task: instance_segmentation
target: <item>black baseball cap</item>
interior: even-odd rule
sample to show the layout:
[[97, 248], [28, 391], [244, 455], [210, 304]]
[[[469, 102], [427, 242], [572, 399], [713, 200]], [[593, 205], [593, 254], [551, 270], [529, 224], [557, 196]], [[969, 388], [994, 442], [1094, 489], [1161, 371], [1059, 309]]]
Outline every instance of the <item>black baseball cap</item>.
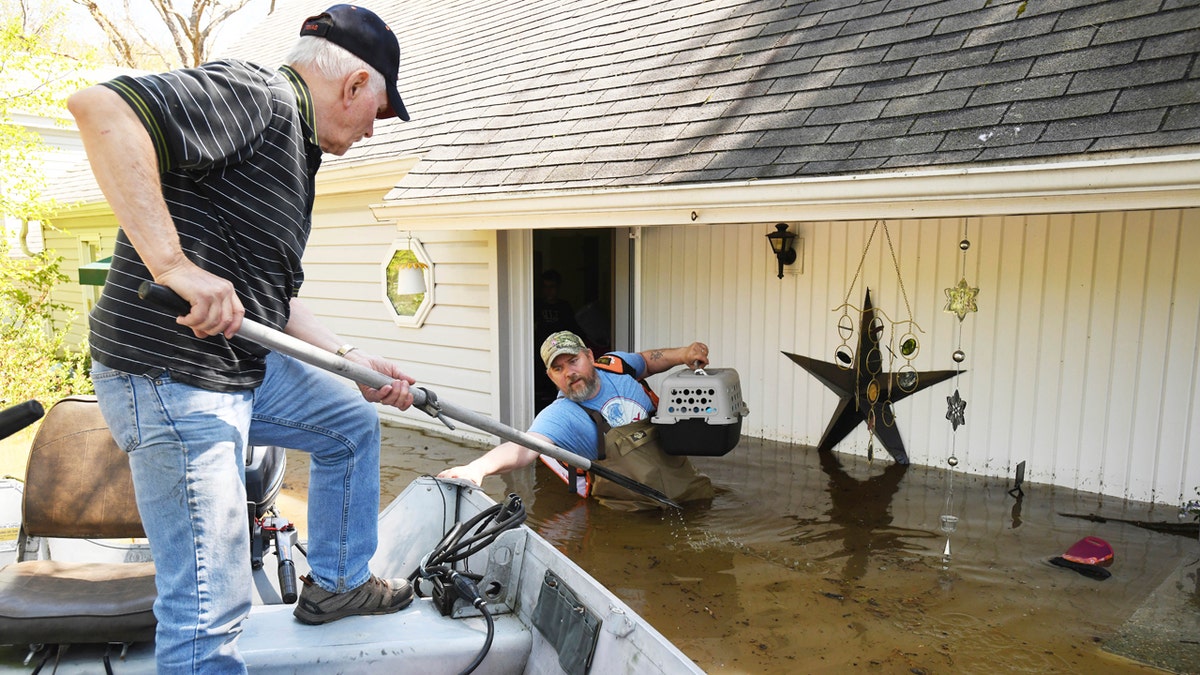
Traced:
[[300, 32], [300, 36], [319, 36], [345, 49], [361, 59], [377, 71], [384, 77], [389, 105], [377, 118], [382, 119], [397, 117], [408, 122], [410, 117], [396, 87], [396, 82], [400, 58], [400, 50], [397, 39], [387, 24], [373, 12], [364, 8], [347, 4], [339, 4], [328, 8], [324, 13], [305, 19]]

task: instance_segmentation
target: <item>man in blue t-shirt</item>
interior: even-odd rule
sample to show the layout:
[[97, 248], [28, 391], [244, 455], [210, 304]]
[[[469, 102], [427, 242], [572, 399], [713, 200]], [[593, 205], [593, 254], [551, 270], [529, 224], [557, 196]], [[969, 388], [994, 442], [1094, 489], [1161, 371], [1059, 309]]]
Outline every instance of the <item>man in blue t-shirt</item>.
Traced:
[[[529, 430], [531, 435], [591, 460], [598, 458], [598, 428], [587, 410], [598, 411], [612, 428], [616, 428], [651, 417], [655, 409], [655, 402], [639, 380], [679, 365], [701, 368], [708, 364], [708, 347], [698, 341], [684, 347], [650, 350], [637, 353], [611, 352], [596, 359], [580, 337], [568, 331], [560, 331], [549, 336], [542, 344], [540, 352], [547, 374], [559, 390], [559, 397], [537, 415]], [[508, 472], [533, 464], [539, 453], [511, 441], [502, 444], [467, 465], [450, 468], [439, 474], [439, 478], [463, 478], [480, 485], [485, 476]], [[573, 480], [572, 473], [555, 460], [543, 458], [564, 480], [575, 482], [576, 490], [583, 496], [587, 496], [586, 483]]]

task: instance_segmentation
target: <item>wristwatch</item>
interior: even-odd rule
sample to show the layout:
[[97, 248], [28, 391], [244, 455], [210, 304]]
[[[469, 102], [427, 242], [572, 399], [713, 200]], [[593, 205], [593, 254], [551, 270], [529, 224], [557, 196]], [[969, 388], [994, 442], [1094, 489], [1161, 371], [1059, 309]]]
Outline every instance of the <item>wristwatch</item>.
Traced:
[[344, 344], [336, 350], [336, 355], [344, 357], [349, 353], [358, 348], [352, 345], [348, 344]]

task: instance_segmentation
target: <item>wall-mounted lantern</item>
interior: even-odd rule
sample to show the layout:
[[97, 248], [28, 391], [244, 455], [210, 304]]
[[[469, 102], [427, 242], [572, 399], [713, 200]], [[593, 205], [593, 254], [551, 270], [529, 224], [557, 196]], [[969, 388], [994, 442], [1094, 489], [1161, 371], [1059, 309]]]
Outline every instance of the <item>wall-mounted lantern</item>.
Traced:
[[772, 250], [778, 261], [778, 278], [783, 279], [783, 269], [785, 265], [790, 265], [796, 262], [797, 254], [794, 247], [798, 234], [788, 231], [787, 223], [777, 223], [776, 231], [766, 235]]

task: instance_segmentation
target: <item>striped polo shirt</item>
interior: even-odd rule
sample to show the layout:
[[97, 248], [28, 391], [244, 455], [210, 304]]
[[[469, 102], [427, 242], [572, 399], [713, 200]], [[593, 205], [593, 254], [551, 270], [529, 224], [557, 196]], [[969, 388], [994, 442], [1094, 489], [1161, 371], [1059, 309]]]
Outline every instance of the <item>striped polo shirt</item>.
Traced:
[[[249, 318], [279, 330], [288, 322], [290, 302], [303, 282], [301, 259], [310, 230], [315, 176], [321, 160], [309, 90], [297, 72], [286, 66], [274, 71], [241, 61], [219, 61], [195, 68], [139, 77], [121, 76], [105, 84], [131, 105], [150, 135], [156, 152], [163, 193], [186, 256], [203, 269], [232, 281]], [[118, 231], [111, 267], [101, 297], [90, 314], [90, 346], [93, 359], [109, 367], [132, 374], [169, 373], [174, 380], [215, 391], [237, 391], [256, 387], [263, 381], [266, 349], [242, 339], [214, 336], [200, 340], [169, 313], [150, 306], [136, 297], [139, 284], [152, 277], [123, 230]]]

